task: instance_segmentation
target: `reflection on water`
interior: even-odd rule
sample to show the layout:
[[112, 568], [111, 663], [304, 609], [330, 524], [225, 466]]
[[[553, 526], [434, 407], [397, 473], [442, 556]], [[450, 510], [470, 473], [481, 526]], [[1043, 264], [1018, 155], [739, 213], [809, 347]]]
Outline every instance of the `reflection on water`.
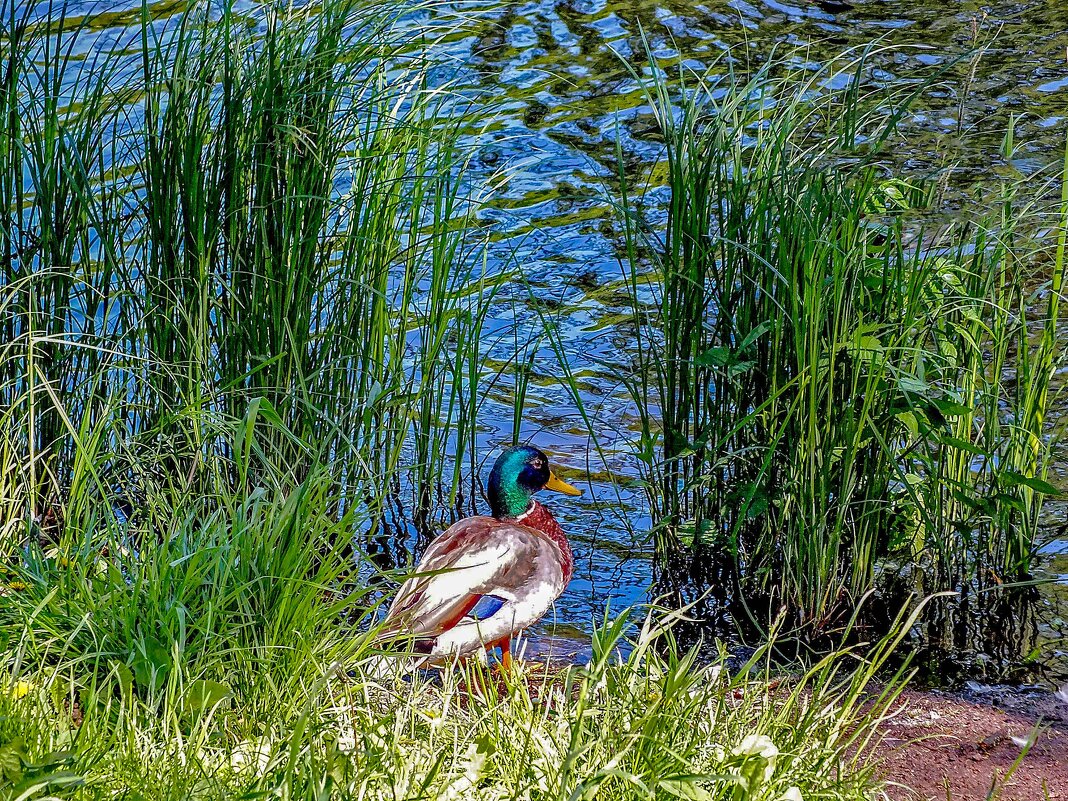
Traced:
[[[597, 404], [601, 436], [611, 451], [629, 437], [627, 406], [614, 377], [627, 368], [626, 330], [614, 323], [626, 305], [617, 295], [620, 247], [603, 196], [617, 169], [616, 144], [621, 140], [627, 170], [638, 175], [652, 175], [660, 150], [631, 69], [641, 69], [648, 50], [665, 64], [683, 57], [693, 69], [733, 61], [759, 64], [774, 49], [791, 51], [795, 70], [814, 72], [845, 49], [877, 41], [884, 50], [873, 57], [872, 86], [900, 86], [904, 95], [925, 78], [937, 80], [902, 126], [905, 144], [896, 153], [903, 174], [938, 178], [948, 207], [974, 195], [984, 177], [1036, 171], [1057, 163], [1064, 135], [1068, 6], [1047, 2], [977, 4], [871, 0], [867, 2], [569, 2], [512, 3], [482, 23], [468, 53], [473, 57], [472, 84], [490, 92], [505, 116], [490, 129], [494, 159], [515, 164], [515, 176], [490, 204], [489, 217], [510, 234], [497, 241], [497, 258], [521, 261], [534, 286], [557, 302], [576, 368], [587, 372], [588, 402]], [[575, 417], [546, 384], [536, 396], [529, 425], [565, 430]], [[1016, 162], [1007, 165], [997, 152], [1011, 115], [1020, 117]], [[570, 588], [564, 609], [570, 620], [581, 623], [572, 606], [588, 589], [583, 584]], [[582, 457], [587, 443], [577, 438], [557, 449]], [[603, 541], [591, 543], [597, 558], [606, 555]], [[535, 364], [551, 372], [551, 352]], [[621, 458], [612, 470], [628, 472], [627, 460]], [[987, 52], [979, 61], [973, 57], [977, 44]], [[610, 540], [615, 530], [608, 519], [605, 532]]]
[[[585, 629], [602, 616], [606, 602], [615, 610], [644, 599], [651, 582], [650, 547], [640, 535], [650, 529], [639, 488], [615, 486], [604, 477], [634, 478], [625, 443], [633, 436], [632, 411], [620, 384], [631, 339], [621, 322], [626, 303], [620, 291], [619, 242], [605, 192], [617, 170], [617, 140], [633, 176], [653, 176], [660, 151], [631, 70], [642, 70], [647, 49], [666, 65], [682, 58], [689, 67], [761, 63], [773, 49], [790, 51], [793, 69], [812, 72], [845, 49], [880, 41], [869, 81], [872, 86], [900, 85], [904, 95], [922, 78], [937, 75], [937, 82], [903, 125], [904, 143], [896, 152], [903, 173], [940, 177], [948, 200], [973, 194], [984, 175], [1034, 171], [1055, 162], [1064, 137], [1068, 5], [1050, 0], [987, 3], [898, 0], [744, 0], [695, 2], [628, 0], [535, 0], [506, 3], [476, 21], [472, 33], [453, 37], [447, 42], [448, 74], [464, 93], [492, 102], [476, 172], [504, 175], [482, 215], [493, 231], [491, 257], [502, 267], [521, 267], [524, 278], [503, 295], [486, 331], [487, 341], [498, 342], [490, 357], [506, 363], [519, 343], [534, 343], [527, 413], [520, 436], [546, 450], [566, 468], [595, 476], [583, 498], [548, 500], [575, 544], [576, 576], [556, 609], [558, 623]], [[494, 385], [482, 409], [480, 443], [484, 458], [512, 436], [512, 395], [507, 372]], [[383, 565], [406, 561], [417, 535], [400, 505], [367, 548]], [[600, 449], [595, 448], [568, 390], [561, 384], [555, 353], [538, 335], [544, 313], [557, 324]], [[102, 42], [111, 42], [141, 14], [141, 5], [73, 3], [69, 16], [87, 15]], [[996, 151], [1011, 114], [1019, 116], [1017, 162], [1007, 165]], [[172, 0], [148, 6], [161, 23], [186, 6]], [[977, 42], [988, 50], [977, 63], [969, 55]]]

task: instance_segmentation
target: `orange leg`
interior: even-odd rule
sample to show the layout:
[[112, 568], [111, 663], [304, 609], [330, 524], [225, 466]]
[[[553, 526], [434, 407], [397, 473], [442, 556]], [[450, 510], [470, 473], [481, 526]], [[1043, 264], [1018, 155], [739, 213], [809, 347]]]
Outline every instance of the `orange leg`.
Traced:
[[510, 635], [500, 639], [486, 645], [487, 651], [491, 651], [500, 646], [502, 654], [500, 662], [501, 669], [506, 672], [510, 672], [512, 663], [511, 652]]

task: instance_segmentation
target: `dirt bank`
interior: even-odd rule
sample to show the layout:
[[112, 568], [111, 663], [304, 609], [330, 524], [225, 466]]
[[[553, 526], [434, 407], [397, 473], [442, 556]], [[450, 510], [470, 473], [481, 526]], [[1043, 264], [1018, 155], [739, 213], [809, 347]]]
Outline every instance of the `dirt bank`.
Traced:
[[[886, 738], [879, 751], [884, 776], [890, 784], [886, 792], [892, 801], [981, 801], [996, 799], [1004, 801], [1068, 801], [1068, 693], [1038, 689], [1023, 691], [973, 685], [963, 694], [906, 690], [883, 729]], [[1031, 737], [1035, 741], [1021, 760], [1021, 752]]]

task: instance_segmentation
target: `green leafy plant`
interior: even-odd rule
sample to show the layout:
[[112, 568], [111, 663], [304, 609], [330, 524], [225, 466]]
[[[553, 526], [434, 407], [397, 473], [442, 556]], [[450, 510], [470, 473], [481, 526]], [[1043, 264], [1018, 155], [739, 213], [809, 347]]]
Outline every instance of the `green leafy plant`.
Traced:
[[[772, 62], [746, 77], [723, 65], [697, 76], [684, 69], [671, 79], [653, 63], [652, 77], [637, 75], [664, 143], [665, 203], [636, 194], [625, 171], [618, 173], [620, 218], [626, 245], [624, 265], [637, 340], [628, 386], [642, 426], [633, 449], [642, 467], [656, 526], [658, 559], [664, 586], [687, 598], [706, 593], [745, 626], [762, 630], [783, 606], [797, 632], [815, 640], [837, 631], [862, 596], [877, 586], [900, 597], [955, 590], [961, 595], [930, 607], [930, 642], [970, 650], [1002, 627], [1006, 602], [1024, 620], [1020, 595], [990, 589], [1029, 582], [1043, 497], [1057, 491], [1048, 481], [1050, 379], [1061, 347], [1057, 326], [1064, 258], [1056, 256], [1045, 307], [1037, 310], [1024, 271], [1043, 247], [1034, 232], [1035, 210], [1015, 206], [1019, 187], [1009, 182], [991, 220], [940, 224], [921, 215], [933, 195], [922, 183], [889, 178], [880, 157], [909, 98], [861, 95], [865, 52], [808, 75], [780, 74]], [[906, 567], [902, 585], [887, 584], [896, 559]], [[959, 611], [969, 618], [968, 627], [949, 625]], [[649, 220], [649, 209], [663, 210], [662, 223]]]

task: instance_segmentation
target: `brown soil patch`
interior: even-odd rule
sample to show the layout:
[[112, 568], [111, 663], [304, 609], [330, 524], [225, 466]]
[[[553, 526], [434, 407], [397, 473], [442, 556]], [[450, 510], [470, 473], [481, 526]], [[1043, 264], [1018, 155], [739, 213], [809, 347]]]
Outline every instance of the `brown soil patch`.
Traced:
[[[1068, 801], [1068, 703], [1050, 692], [1015, 693], [992, 690], [967, 697], [907, 690], [881, 729], [886, 739], [877, 751], [882, 774], [888, 783], [886, 796], [893, 801], [1058, 801]], [[1012, 768], [1028, 739], [1034, 736], [1036, 726], [1040, 726], [1037, 738], [1014, 772]]]

